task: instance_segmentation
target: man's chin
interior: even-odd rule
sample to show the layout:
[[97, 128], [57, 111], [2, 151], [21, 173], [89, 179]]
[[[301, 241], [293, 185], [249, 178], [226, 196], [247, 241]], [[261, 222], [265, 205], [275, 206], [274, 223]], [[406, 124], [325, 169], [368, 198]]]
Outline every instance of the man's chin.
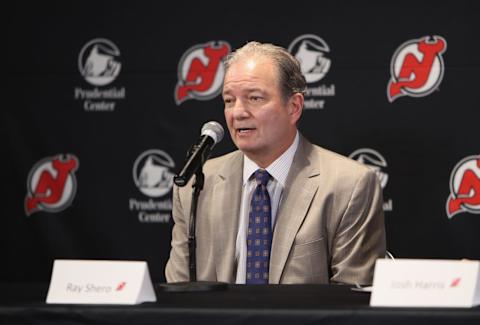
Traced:
[[246, 154], [251, 153], [253, 154], [254, 153], [258, 151], [258, 149], [255, 145], [251, 145], [246, 143], [242, 143], [242, 141], [237, 141], [236, 144], [237, 148]]
[[250, 158], [251, 160], [256, 161], [256, 157], [257, 158], [262, 155], [261, 150], [260, 150], [257, 148], [245, 146], [241, 146], [237, 148], [243, 152], [246, 156]]

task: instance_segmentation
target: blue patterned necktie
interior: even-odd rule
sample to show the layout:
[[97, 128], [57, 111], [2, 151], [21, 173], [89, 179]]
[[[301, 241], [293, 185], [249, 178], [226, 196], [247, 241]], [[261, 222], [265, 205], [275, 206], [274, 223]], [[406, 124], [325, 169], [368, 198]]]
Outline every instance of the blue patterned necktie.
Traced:
[[269, 272], [269, 266], [270, 252], [272, 240], [271, 215], [271, 206], [270, 197], [266, 187], [271, 175], [265, 170], [259, 169], [254, 173], [257, 186], [252, 196], [249, 217], [249, 222], [247, 238], [247, 251], [246, 284], [268, 284]]

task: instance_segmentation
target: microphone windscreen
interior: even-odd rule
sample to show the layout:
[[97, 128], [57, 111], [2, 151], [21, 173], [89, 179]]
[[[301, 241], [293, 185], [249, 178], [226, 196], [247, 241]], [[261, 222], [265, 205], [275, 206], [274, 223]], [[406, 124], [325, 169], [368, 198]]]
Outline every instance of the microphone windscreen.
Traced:
[[222, 140], [224, 136], [224, 130], [221, 124], [215, 121], [211, 121], [204, 124], [201, 130], [201, 135], [207, 135], [214, 139], [214, 144], [218, 143]]

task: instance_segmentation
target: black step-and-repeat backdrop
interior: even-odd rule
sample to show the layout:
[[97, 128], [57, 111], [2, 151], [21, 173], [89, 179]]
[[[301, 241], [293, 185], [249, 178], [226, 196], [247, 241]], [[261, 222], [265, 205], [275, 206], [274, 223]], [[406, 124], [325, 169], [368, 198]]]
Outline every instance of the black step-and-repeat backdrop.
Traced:
[[[172, 195], [172, 177], [182, 165], [187, 150], [197, 137], [204, 122], [216, 120], [226, 127], [220, 93], [224, 71], [221, 61], [229, 52], [251, 40], [274, 43], [288, 48], [300, 61], [308, 83], [304, 113], [298, 128], [313, 142], [375, 168], [382, 183], [388, 248], [396, 257], [480, 259], [480, 98], [479, 94], [480, 54], [480, 5], [474, 1], [351, 1], [296, 1], [288, 5], [247, 2], [193, 2], [131, 1], [127, 2], [77, 1], [18, 4], [5, 8], [6, 34], [2, 47], [5, 54], [0, 129], [1, 160], [0, 249], [0, 281], [47, 281], [55, 258], [147, 260], [154, 281], [161, 281], [170, 246]], [[214, 150], [214, 157], [235, 149], [228, 135]]]

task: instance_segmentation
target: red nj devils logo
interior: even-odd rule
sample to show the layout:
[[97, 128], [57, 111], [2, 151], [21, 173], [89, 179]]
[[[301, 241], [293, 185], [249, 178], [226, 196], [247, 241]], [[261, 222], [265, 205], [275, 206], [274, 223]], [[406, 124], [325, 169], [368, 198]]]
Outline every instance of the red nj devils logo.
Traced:
[[427, 95], [436, 90], [443, 78], [444, 66], [442, 55], [446, 50], [447, 46], [445, 39], [439, 36], [433, 36], [432, 40], [426, 37], [416, 40], [411, 40], [401, 45], [394, 54], [391, 64], [391, 79], [387, 88], [387, 95], [390, 102], [392, 102], [399, 97], [403, 96], [422, 97]]
[[178, 68], [178, 81], [174, 95], [177, 106], [189, 99], [207, 100], [215, 97], [220, 93], [224, 75], [224, 68], [220, 61], [230, 52], [230, 45], [223, 41], [213, 42], [194, 46], [188, 50], [181, 58]]
[[473, 213], [480, 214], [480, 155], [478, 156], [471, 156], [464, 159], [456, 165], [451, 175], [450, 184], [450, 189], [451, 193], [447, 201], [446, 207], [447, 213], [449, 219], [459, 213], [467, 211]]
[[78, 168], [79, 162], [75, 156], [68, 154], [64, 160], [59, 154], [58, 156], [46, 158], [35, 165], [30, 172], [27, 183], [27, 195], [25, 201], [25, 209], [27, 216], [37, 211], [58, 212], [63, 210], [70, 205], [74, 197], [76, 190], [76, 181], [74, 173]]

